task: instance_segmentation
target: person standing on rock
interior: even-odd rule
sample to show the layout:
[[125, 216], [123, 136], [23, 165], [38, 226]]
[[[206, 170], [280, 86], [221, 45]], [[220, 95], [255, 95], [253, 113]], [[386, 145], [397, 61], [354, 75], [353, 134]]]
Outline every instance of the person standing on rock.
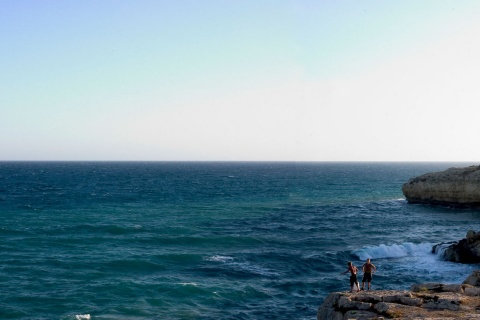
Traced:
[[356, 284], [357, 290], [355, 291], [360, 291], [360, 287], [359, 283], [357, 279], [357, 274], [358, 268], [353, 265], [352, 262], [348, 262], [348, 268], [346, 271], [341, 273], [341, 274], [345, 274], [349, 272], [351, 273], [350, 278], [350, 285], [351, 289], [350, 292], [353, 292], [354, 284]]
[[362, 286], [361, 290], [364, 290], [365, 284], [366, 281], [367, 283], [367, 287], [369, 291], [371, 287], [372, 274], [376, 271], [376, 266], [371, 263], [370, 259], [367, 259], [365, 264], [363, 264], [362, 269], [363, 273]]

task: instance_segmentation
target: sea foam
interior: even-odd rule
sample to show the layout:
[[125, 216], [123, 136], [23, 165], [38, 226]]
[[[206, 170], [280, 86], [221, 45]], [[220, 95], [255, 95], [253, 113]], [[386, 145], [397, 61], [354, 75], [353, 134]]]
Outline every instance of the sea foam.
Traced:
[[361, 260], [372, 259], [391, 258], [395, 258], [409, 256], [413, 256], [426, 255], [431, 253], [432, 245], [431, 243], [421, 243], [417, 244], [411, 243], [404, 243], [402, 244], [395, 244], [389, 245], [381, 244], [378, 246], [366, 246], [361, 249], [352, 251], [352, 254], [356, 256]]

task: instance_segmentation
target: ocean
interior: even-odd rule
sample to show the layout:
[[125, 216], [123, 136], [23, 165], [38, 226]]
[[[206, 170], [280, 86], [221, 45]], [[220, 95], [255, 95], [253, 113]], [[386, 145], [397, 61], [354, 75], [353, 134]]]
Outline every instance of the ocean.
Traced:
[[430, 252], [433, 244], [462, 239], [469, 229], [480, 230], [480, 210], [407, 204], [400, 189], [409, 178], [428, 172], [439, 171], [454, 166], [466, 166], [472, 163], [404, 163], [200, 162], [0, 162], [0, 319], [185, 319], [316, 319], [317, 309], [329, 292], [349, 290], [349, 277], [340, 273], [346, 270], [348, 260], [359, 266], [369, 257], [378, 269], [372, 281], [372, 289], [407, 289], [414, 283], [430, 282], [459, 283], [480, 266], [446, 262]]

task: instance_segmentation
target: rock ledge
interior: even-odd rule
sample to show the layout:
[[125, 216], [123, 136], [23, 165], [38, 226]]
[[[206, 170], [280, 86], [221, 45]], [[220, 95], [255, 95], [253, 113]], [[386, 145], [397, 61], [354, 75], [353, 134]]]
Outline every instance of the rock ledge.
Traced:
[[337, 292], [329, 294], [318, 310], [317, 320], [389, 319], [387, 318], [404, 319], [480, 319], [480, 287], [471, 285], [480, 283], [480, 269], [472, 273], [463, 284], [451, 284], [429, 283], [412, 286], [410, 291], [381, 290], [377, 291], [361, 291], [357, 293]]

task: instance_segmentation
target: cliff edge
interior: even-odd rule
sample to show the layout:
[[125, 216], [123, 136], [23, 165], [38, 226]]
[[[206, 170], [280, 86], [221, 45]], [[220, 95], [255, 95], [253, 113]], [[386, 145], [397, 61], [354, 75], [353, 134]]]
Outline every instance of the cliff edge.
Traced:
[[402, 191], [408, 202], [413, 203], [417, 203], [436, 204], [452, 206], [461, 206], [480, 207], [480, 166], [471, 166], [462, 168], [450, 168], [444, 171], [425, 174], [411, 179], [402, 186]]
[[480, 270], [476, 270], [461, 284], [446, 284], [432, 283], [413, 285], [409, 291], [382, 290], [376, 291], [361, 291], [357, 293], [337, 292], [329, 294], [318, 310], [317, 320], [354, 320], [387, 319], [391, 318], [400, 319], [480, 319]]

